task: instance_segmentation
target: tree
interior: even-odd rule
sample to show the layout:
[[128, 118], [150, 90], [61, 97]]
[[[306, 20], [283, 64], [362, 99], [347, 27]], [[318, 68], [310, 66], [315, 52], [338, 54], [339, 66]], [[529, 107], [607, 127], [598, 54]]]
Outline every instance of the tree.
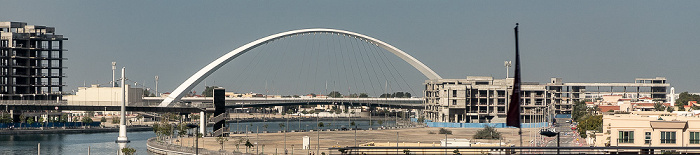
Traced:
[[381, 127], [383, 125], [384, 121], [382, 120], [378, 120], [377, 122]]
[[666, 111], [668, 112], [672, 112], [675, 110], [671, 107], [666, 107]]
[[328, 97], [337, 98], [341, 98], [343, 97], [342, 94], [337, 91], [331, 91], [328, 95]]
[[590, 116], [590, 115], [586, 117], [581, 119], [581, 121], [579, 121], [579, 124], [577, 130], [579, 134], [582, 138], [587, 138], [586, 131], [593, 130], [598, 132], [602, 132], [603, 116], [603, 115]]
[[359, 98], [368, 98], [369, 96], [365, 93], [360, 93]]
[[[700, 101], [700, 95], [691, 94], [687, 92], [683, 92], [679, 94], [679, 98], [676, 101], [675, 105], [680, 108], [679, 109], [679, 110], [684, 106], [688, 104], [688, 101]], [[684, 108], [683, 111], [685, 110]]]
[[501, 137], [501, 133], [499, 132], [493, 127], [487, 125], [482, 129], [477, 131], [477, 133], [472, 137], [475, 139], [500, 139]]
[[138, 120], [140, 120], [141, 124], [143, 121], [144, 116], [143, 115], [139, 115], [135, 118]]
[[665, 108], [663, 104], [656, 102], [658, 103], [654, 103], [654, 106], [653, 104], [655, 111], [664, 111]]
[[187, 130], [188, 128], [184, 123], [180, 123], [176, 128], [177, 128], [177, 136], [180, 137], [181, 137], [187, 134]]
[[60, 118], [59, 122], [63, 123], [68, 122], [68, 115], [66, 114], [62, 114], [60, 117]]
[[279, 125], [280, 129], [284, 130], [285, 133], [286, 131], [285, 127], [284, 129], [285, 125], [286, 124], [281, 123], [277, 124]]
[[226, 137], [220, 136], [216, 138], [216, 141], [221, 145], [221, 149], [219, 150], [224, 150], [224, 142], [228, 141], [228, 138]]
[[418, 121], [416, 122], [420, 123], [424, 123], [425, 119], [425, 118], [426, 117], [422, 116], [416, 120]]
[[11, 123], [12, 121], [12, 119], [9, 114], [3, 113], [0, 117], [0, 123]]
[[94, 121], [89, 117], [91, 116], [85, 116], [81, 119], [81, 123], [82, 122], [85, 124], [90, 124]]
[[444, 128], [440, 128], [439, 130], [439, 134], [452, 134], [452, 131]]
[[104, 123], [105, 121], [106, 123], [106, 118], [103, 116], [100, 120], [100, 122]]
[[404, 98], [404, 92], [395, 92], [393, 95], [393, 97], [398, 98]]
[[202, 96], [209, 97], [213, 97], [213, 90], [216, 88], [220, 88], [217, 86], [205, 86], [205, 90], [202, 92]]
[[572, 114], [572, 118], [573, 120], [578, 122], [582, 118], [588, 115], [592, 115], [595, 109], [595, 106], [594, 108], [590, 108], [586, 105], [586, 101], [585, 101], [581, 100], [583, 101], [578, 101], [574, 102], [574, 104]]
[[380, 98], [393, 98], [393, 95], [386, 93], [382, 94], [381, 93]]
[[324, 127], [324, 123], [323, 122], [319, 122], [318, 125], [318, 127]]
[[136, 151], [135, 149], [128, 146], [127, 146], [123, 148], [122, 147], [121, 152], [125, 155], [134, 155]]
[[120, 119], [116, 117], [112, 117], [112, 124], [120, 124]]
[[353, 120], [351, 123], [350, 121], [350, 126], [355, 126], [356, 124]]
[[353, 98], [357, 98], [360, 96], [358, 94], [354, 93], [353, 93], [349, 95], [349, 97]]
[[243, 144], [243, 140], [245, 139], [241, 138], [239, 138], [235, 141], [235, 145], [238, 152], [240, 152], [239, 147], [242, 142]]
[[268, 124], [264, 124], [263, 127], [265, 132], [267, 132], [267, 128], [269, 127]]

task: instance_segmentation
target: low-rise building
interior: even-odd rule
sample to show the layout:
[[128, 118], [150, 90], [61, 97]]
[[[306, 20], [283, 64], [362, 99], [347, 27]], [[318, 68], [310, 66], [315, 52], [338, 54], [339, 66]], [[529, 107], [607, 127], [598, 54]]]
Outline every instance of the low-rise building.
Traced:
[[[97, 85], [92, 85], [89, 87], [78, 87], [78, 91], [73, 95], [66, 95], [63, 97], [67, 102], [68, 105], [78, 105], [101, 106], [120, 106], [122, 99], [122, 87], [104, 87]], [[144, 106], [143, 97], [143, 88], [134, 88], [129, 85], [125, 85], [127, 97], [126, 98], [127, 105], [132, 106]]]
[[[700, 117], [694, 116], [686, 116], [678, 114], [660, 111], [635, 111], [629, 114], [625, 114], [603, 115], [602, 133], [595, 133], [595, 146], [599, 147], [608, 146], [635, 146], [640, 147], [647, 146], [670, 147], [682, 147], [687, 146], [700, 147]], [[613, 152], [640, 152], [640, 150], [607, 150]], [[688, 152], [691, 153], [700, 153], [700, 152]], [[654, 150], [660, 152], [664, 150]], [[684, 150], [676, 150], [682, 152]]]

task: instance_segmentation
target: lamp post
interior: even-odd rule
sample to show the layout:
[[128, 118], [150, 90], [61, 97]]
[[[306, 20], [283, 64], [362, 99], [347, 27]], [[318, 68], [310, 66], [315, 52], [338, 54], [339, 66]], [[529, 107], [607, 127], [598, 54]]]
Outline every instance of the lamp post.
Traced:
[[509, 69], [512, 65], [512, 61], [504, 61], [504, 66], [506, 69], [506, 78], [510, 77], [509, 76]]
[[195, 128], [195, 155], [198, 155], [198, 138], [199, 134], [200, 133], [196, 132], [198, 127], [199, 127], [198, 125], [194, 124], [188, 124], [187, 127], [190, 128]]
[[110, 83], [111, 87], [115, 87], [116, 86], [115, 75], [116, 66], [116, 62], [112, 62], [111, 65], [112, 63], [112, 81]]
[[541, 135], [545, 136], [550, 137], [556, 136], [557, 138], [557, 154], [560, 154], [560, 132], [545, 131], [541, 131], [540, 134]]

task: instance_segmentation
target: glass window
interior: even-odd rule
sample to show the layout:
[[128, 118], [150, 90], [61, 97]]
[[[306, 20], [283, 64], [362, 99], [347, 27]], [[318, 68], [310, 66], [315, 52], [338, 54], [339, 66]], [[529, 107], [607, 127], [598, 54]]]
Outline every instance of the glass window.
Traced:
[[651, 132], [645, 132], [645, 144], [650, 144], [651, 140]]
[[619, 131], [618, 143], [634, 143], [634, 131]]
[[672, 132], [662, 131], [661, 134], [661, 143], [664, 144], [675, 144], [676, 142], [676, 132]]
[[690, 132], [690, 144], [700, 144], [700, 132]]

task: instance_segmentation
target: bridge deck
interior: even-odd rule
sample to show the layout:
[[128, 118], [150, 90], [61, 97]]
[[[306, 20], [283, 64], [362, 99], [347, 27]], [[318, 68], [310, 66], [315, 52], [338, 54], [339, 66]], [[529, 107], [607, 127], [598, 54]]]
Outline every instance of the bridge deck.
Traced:
[[[73, 105], [4, 105], [6, 110], [16, 110], [14, 111], [21, 110], [65, 110], [86, 111], [120, 111], [121, 107], [119, 106], [95, 106]], [[126, 111], [152, 112], [168, 112], [191, 113], [197, 113], [203, 110], [198, 108], [184, 107], [151, 107], [131, 106], [127, 106]]]

